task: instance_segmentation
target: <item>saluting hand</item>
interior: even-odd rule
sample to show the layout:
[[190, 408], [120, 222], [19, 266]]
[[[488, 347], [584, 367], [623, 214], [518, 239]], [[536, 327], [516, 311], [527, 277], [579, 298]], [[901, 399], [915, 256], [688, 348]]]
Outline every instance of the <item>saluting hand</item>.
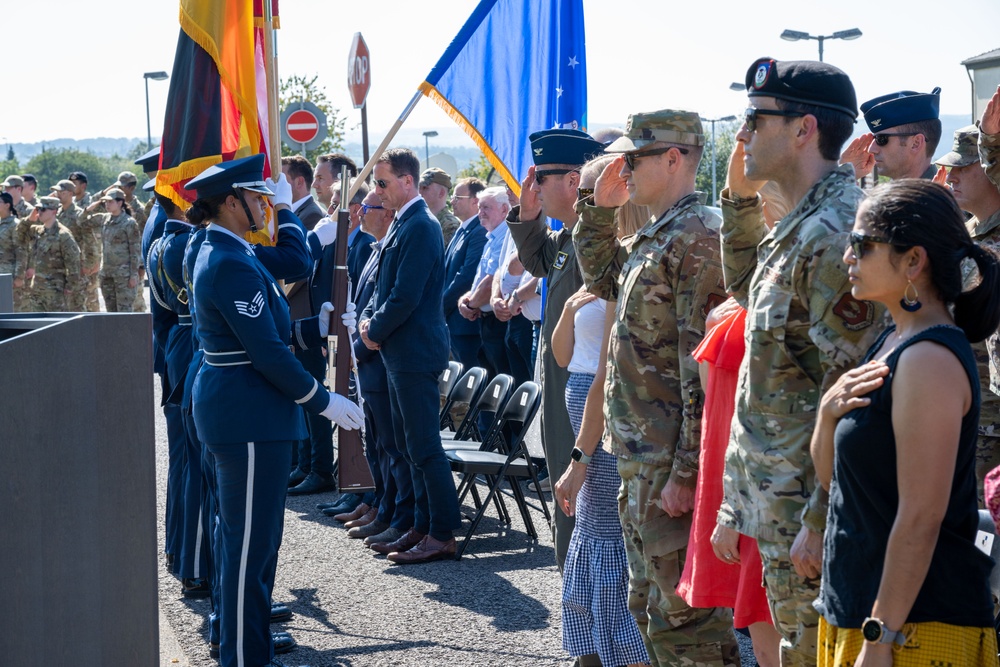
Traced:
[[940, 166], [934, 176], [932, 180], [935, 183], [947, 187], [947, 170], [945, 166]]
[[980, 131], [984, 134], [992, 135], [1000, 133], [1000, 85], [985, 107], [980, 124]]
[[747, 178], [744, 165], [745, 149], [743, 142], [737, 141], [730, 159], [727, 176], [727, 186], [730, 192], [730, 197], [737, 196], [744, 198], [753, 198], [760, 190], [766, 181], [753, 181]]
[[630, 197], [627, 186], [627, 179], [621, 173], [625, 163], [623, 157], [618, 156], [607, 165], [597, 180], [594, 187], [594, 204], [599, 207], [612, 208], [621, 206], [628, 202]]
[[870, 174], [875, 164], [875, 156], [868, 149], [874, 139], [874, 134], [870, 133], [866, 133], [851, 142], [842, 154], [840, 161], [841, 165], [850, 163], [854, 166], [856, 179], [861, 179]]
[[535, 165], [529, 167], [527, 174], [521, 183], [521, 190], [519, 203], [520, 207], [520, 220], [533, 220], [537, 218], [541, 215], [541, 206], [537, 192], [532, 190], [535, 180]]

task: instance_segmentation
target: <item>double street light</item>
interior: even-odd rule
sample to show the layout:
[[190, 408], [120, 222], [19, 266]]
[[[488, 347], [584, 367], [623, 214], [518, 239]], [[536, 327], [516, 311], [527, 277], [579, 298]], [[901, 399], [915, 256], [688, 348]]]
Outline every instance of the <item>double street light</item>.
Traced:
[[819, 61], [823, 62], [824, 41], [830, 39], [854, 40], [862, 36], [862, 32], [856, 28], [835, 32], [831, 35], [822, 36], [814, 36], [805, 32], [785, 29], [780, 35], [781, 39], [788, 41], [813, 40], [817, 40], [819, 45]]
[[425, 169], [429, 168], [429, 138], [436, 137], [440, 133], [432, 130], [423, 132], [423, 136], [425, 137]]
[[712, 205], [714, 206], [717, 199], [717, 169], [716, 134], [715, 126], [717, 122], [731, 122], [737, 120], [736, 116], [732, 115], [716, 119], [700, 118], [704, 122], [711, 123], [712, 143], [712, 159], [711, 163], [712, 171]]
[[144, 77], [146, 100], [147, 122], [147, 151], [152, 149], [151, 140], [150, 111], [148, 87], [149, 80], [160, 81], [168, 79], [168, 74], [164, 71], [159, 71], [155, 72], [148, 72], [144, 73]]

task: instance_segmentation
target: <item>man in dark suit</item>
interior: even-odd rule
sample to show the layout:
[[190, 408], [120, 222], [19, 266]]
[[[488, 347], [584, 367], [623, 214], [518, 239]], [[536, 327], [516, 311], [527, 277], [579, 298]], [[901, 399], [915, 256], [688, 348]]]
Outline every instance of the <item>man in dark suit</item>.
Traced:
[[[293, 201], [291, 207], [293, 212], [301, 220], [307, 231], [312, 231], [316, 224], [326, 214], [311, 196], [310, 188], [314, 177], [311, 164], [303, 157], [297, 155], [281, 159], [282, 170], [291, 186]], [[302, 280], [286, 285], [286, 292], [293, 320], [315, 315], [310, 308], [307, 290], [308, 280]]]
[[477, 365], [482, 341], [478, 323], [462, 317], [458, 310], [458, 299], [472, 288], [472, 284], [486, 241], [486, 231], [479, 222], [477, 196], [486, 186], [480, 179], [471, 177], [459, 181], [455, 188], [452, 203], [453, 209], [462, 221], [461, 225], [454, 235], [445, 252], [444, 272], [445, 276], [442, 303], [448, 329], [452, 357], [461, 362], [466, 369]]
[[375, 194], [398, 214], [382, 244], [375, 292], [358, 329], [367, 348], [380, 350], [386, 368], [396, 441], [405, 443], [405, 456], [411, 466], [415, 505], [414, 526], [394, 544], [397, 549], [387, 556], [395, 563], [416, 563], [454, 557], [456, 547], [453, 532], [461, 523], [454, 481], [442, 448], [438, 425], [439, 398], [437, 381], [448, 362], [447, 331], [442, 310], [444, 248], [439, 225], [418, 193], [419, 159], [408, 149], [389, 149], [378, 158], [374, 171]]
[[[309, 416], [310, 438], [301, 442], [298, 451], [298, 465], [290, 474], [288, 495], [303, 495], [323, 492], [334, 488], [332, 426], [329, 420], [322, 421]], [[311, 314], [319, 313], [322, 304], [331, 299], [336, 243], [321, 245], [318, 233], [311, 233], [307, 239], [315, 261], [315, 268], [304, 292], [308, 297]], [[352, 284], [357, 283], [360, 272], [372, 251], [371, 244], [376, 239], [360, 229], [360, 216], [361, 204], [369, 189], [363, 182], [349, 205], [351, 226], [348, 235], [348, 271]], [[318, 350], [304, 365], [321, 383], [326, 376], [327, 361]], [[338, 208], [340, 204], [339, 183], [333, 190], [333, 202]]]

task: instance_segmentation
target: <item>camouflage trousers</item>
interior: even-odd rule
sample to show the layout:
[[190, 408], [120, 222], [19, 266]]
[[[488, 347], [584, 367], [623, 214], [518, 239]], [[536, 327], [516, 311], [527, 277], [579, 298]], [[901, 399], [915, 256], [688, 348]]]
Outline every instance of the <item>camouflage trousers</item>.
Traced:
[[21, 288], [13, 287], [13, 306], [14, 312], [31, 312], [32, 308], [32, 303], [30, 281], [26, 281]]
[[35, 312], [67, 312], [67, 296], [65, 292], [65, 280], [49, 279], [36, 275], [33, 281], [31, 293], [31, 310]]
[[146, 304], [144, 296], [144, 290], [141, 281], [135, 291], [136, 295], [133, 302], [132, 312], [147, 312]]
[[653, 666], [736, 667], [740, 664], [739, 650], [734, 636], [732, 610], [721, 608], [692, 608], [675, 592], [684, 566], [691, 523], [691, 514], [678, 518], [669, 517], [660, 507], [660, 493], [670, 474], [669, 468], [618, 459], [622, 485], [619, 495], [619, 509], [629, 566], [629, 608], [636, 620]]
[[814, 667], [817, 663], [817, 639], [819, 616], [812, 603], [819, 595], [820, 578], [808, 579], [798, 575], [790, 561], [791, 543], [766, 541], [758, 538], [758, 547], [762, 558], [764, 580], [768, 601], [775, 627], [781, 635], [780, 658], [782, 667]]
[[83, 310], [87, 312], [100, 312], [100, 302], [98, 293], [99, 281], [99, 274], [95, 273], [90, 275], [85, 275], [81, 277], [81, 287], [83, 303]]
[[995, 436], [979, 435], [977, 440], [975, 470], [977, 485], [979, 508], [986, 509], [984, 502], [984, 479], [987, 473], [1000, 465], [1000, 437]]
[[134, 304], [138, 287], [129, 287], [128, 283], [129, 279], [105, 276], [102, 276], [100, 282], [101, 292], [104, 297], [106, 312], [133, 312]]

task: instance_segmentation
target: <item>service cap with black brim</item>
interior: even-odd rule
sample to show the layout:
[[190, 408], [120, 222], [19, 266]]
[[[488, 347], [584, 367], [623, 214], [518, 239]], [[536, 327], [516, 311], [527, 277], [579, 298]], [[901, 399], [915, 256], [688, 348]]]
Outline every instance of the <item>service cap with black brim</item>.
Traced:
[[861, 105], [861, 111], [871, 132], [875, 133], [882, 132], [897, 126], [929, 120], [939, 119], [940, 87], [936, 87], [929, 93], [921, 93], [913, 91], [899, 91], [871, 99]]
[[244, 158], [225, 162], [211, 166], [189, 181], [183, 186], [187, 190], [195, 190], [199, 198], [204, 198], [231, 193], [233, 189], [241, 189], [271, 196], [275, 194], [266, 186], [263, 176], [263, 169], [265, 158], [264, 154], [258, 154]]
[[604, 146], [595, 140], [588, 134], [579, 130], [567, 129], [553, 129], [531, 133], [529, 137], [534, 165], [558, 164], [575, 165], [582, 165], [603, 152]]
[[749, 97], [770, 97], [791, 102], [831, 109], [848, 115], [852, 120], [856, 120], [858, 115], [855, 89], [848, 75], [840, 69], [826, 63], [817, 61], [780, 61], [767, 57], [756, 59], [746, 72], [745, 83]]
[[155, 172], [159, 170], [160, 147], [159, 146], [144, 154], [135, 161], [134, 164], [140, 166], [145, 173]]

